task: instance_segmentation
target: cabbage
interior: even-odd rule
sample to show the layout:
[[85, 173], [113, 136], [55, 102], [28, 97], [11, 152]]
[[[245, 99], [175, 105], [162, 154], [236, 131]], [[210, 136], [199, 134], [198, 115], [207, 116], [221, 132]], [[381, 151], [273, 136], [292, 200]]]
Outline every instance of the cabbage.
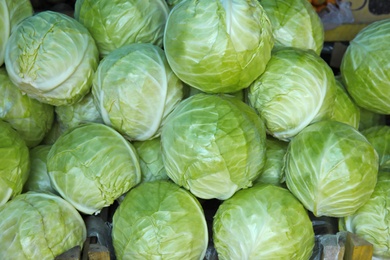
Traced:
[[358, 130], [347, 124], [335, 121], [322, 121], [310, 125], [293, 138], [289, 144], [286, 155], [285, 169], [286, 183], [288, 188], [302, 203], [308, 209], [316, 216], [342, 217], [354, 214], [370, 197], [376, 185], [379, 161], [377, 153], [374, 148]]
[[86, 236], [86, 226], [80, 214], [67, 202], [58, 196], [52, 194], [48, 194], [35, 192], [28, 192], [17, 196], [12, 200], [0, 207], [0, 228], [2, 231], [0, 238], [0, 259], [15, 259], [20, 260], [34, 259], [47, 260], [52, 259], [61, 254], [76, 246], [82, 247]]
[[81, 212], [88, 214], [98, 213], [102, 208], [110, 205], [120, 196], [140, 182], [141, 173], [137, 154], [133, 146], [117, 132], [106, 125], [94, 123], [88, 123], [69, 130], [60, 136], [52, 146], [47, 157], [47, 167], [52, 185], [57, 192], [77, 209]]
[[33, 9], [31, 4], [29, 0], [4, 0], [0, 2], [0, 66], [4, 65], [4, 58], [6, 45], [9, 38], [11, 34], [15, 29], [20, 22], [24, 19], [31, 16], [33, 13]]
[[29, 150], [25, 142], [15, 130], [7, 123], [1, 120], [0, 121], [0, 171], [0, 206], [6, 203], [6, 202], [22, 192], [23, 186], [28, 177], [30, 167]]
[[93, 81], [92, 93], [97, 107], [103, 119], [104, 123], [111, 126], [118, 131], [128, 139], [133, 140], [141, 141], [150, 139], [160, 135], [160, 127], [166, 117], [183, 97], [182, 84], [169, 67], [165, 57], [164, 51], [160, 48], [151, 44], [142, 43], [127, 45], [114, 51], [104, 58], [99, 65]]
[[164, 165], [168, 175], [175, 183], [189, 190], [196, 196], [203, 199], [217, 198], [222, 200], [231, 197], [237, 190], [251, 186], [253, 181], [258, 177], [260, 171], [264, 165], [265, 157], [265, 126], [253, 109], [243, 102], [232, 96], [223, 94], [219, 95], [200, 93], [183, 100], [168, 117], [161, 134], [161, 142]]
[[336, 91], [334, 74], [332, 70], [326, 62], [311, 50], [305, 50], [289, 47], [279, 49], [273, 53], [265, 71], [260, 77], [253, 82], [249, 88], [248, 94], [249, 104], [256, 109], [266, 126], [269, 134], [281, 140], [288, 141], [297, 134], [309, 124], [329, 117], [333, 107], [335, 90]]
[[90, 89], [92, 82], [92, 76], [98, 64], [98, 51], [95, 43], [88, 30], [74, 19], [64, 14], [50, 11], [44, 11], [23, 20], [11, 35], [6, 46], [5, 59], [6, 68], [10, 78], [16, 86], [28, 95], [44, 103], [57, 106], [58, 105], [72, 104], [80, 100]]
[[30, 169], [28, 178], [23, 188], [24, 192], [30, 191], [43, 192], [57, 194], [57, 193], [52, 186], [48, 173], [47, 166], [47, 156], [51, 148], [51, 145], [39, 145], [29, 150], [30, 158]]
[[216, 212], [212, 226], [214, 244], [218, 254], [218, 258], [222, 260], [227, 259], [231, 260], [252, 259], [307, 259], [311, 256], [314, 245], [314, 233], [311, 221], [306, 210], [300, 202], [287, 190], [283, 188], [268, 184], [258, 184], [250, 188], [239, 191], [229, 199], [222, 202]]
[[373, 259], [390, 259], [390, 238], [389, 229], [390, 217], [389, 213], [390, 209], [390, 172], [379, 172], [377, 184], [373, 193], [369, 200], [352, 215], [339, 219], [339, 229], [343, 231], [349, 231], [360, 236], [373, 245], [374, 252], [373, 253]]
[[171, 182], [163, 181], [144, 182], [128, 192], [123, 201], [114, 213], [112, 235], [116, 256], [119, 259], [203, 259], [208, 243], [208, 233], [206, 220], [202, 208], [197, 199], [188, 192]]
[[90, 92], [82, 98], [82, 100], [71, 105], [55, 106], [55, 113], [57, 117], [58, 122], [63, 130], [68, 130], [66, 129], [72, 128], [84, 123], [92, 122], [99, 123], [103, 123], [101, 116], [94, 103], [93, 97], [91, 92]]
[[54, 118], [54, 110], [52, 106], [47, 104], [42, 103], [23, 94], [12, 82], [9, 78], [5, 68], [1, 67], [0, 70], [0, 119], [9, 123], [20, 135], [25, 141], [28, 147], [34, 147], [40, 143], [51, 128]]
[[375, 126], [381, 125], [385, 125], [386, 123], [386, 115], [376, 113], [363, 108], [359, 107], [360, 113], [359, 130], [362, 131], [368, 128]]
[[340, 71], [347, 90], [358, 106], [379, 114], [390, 114], [390, 50], [387, 46], [390, 41], [390, 19], [385, 19], [372, 23], [360, 31], [350, 43], [342, 59]]
[[381, 171], [386, 170], [390, 171], [390, 126], [388, 125], [377, 125], [379, 126], [374, 126], [367, 129], [360, 131], [374, 147], [377, 152], [379, 156], [379, 166]]
[[264, 183], [276, 185], [281, 186], [284, 181], [284, 169], [283, 171], [284, 163], [284, 157], [286, 153], [288, 144], [287, 142], [279, 140], [270, 136], [267, 136], [266, 141], [266, 145], [265, 164], [260, 173], [259, 177], [254, 181], [257, 183]]
[[273, 42], [271, 24], [263, 9], [257, 0], [240, 0], [236, 1], [228, 0], [215, 1], [203, 0], [192, 0], [188, 1], [182, 1], [172, 9], [167, 20], [164, 37], [164, 46], [169, 64], [178, 77], [187, 84], [208, 93], [229, 93], [244, 89], [264, 71], [266, 65], [270, 58]]
[[133, 43], [151, 43], [156, 45], [162, 47], [164, 29], [169, 10], [165, 0], [150, 0], [146, 1], [132, 0], [117, 0], [113, 1], [97, 0], [77, 0], [75, 6], [74, 17], [88, 29], [95, 40], [101, 57], [108, 55], [112, 51], [125, 45]]
[[137, 152], [139, 159], [141, 170], [141, 182], [146, 182], [158, 180], [168, 180], [169, 178], [164, 167], [163, 159], [162, 158], [161, 143], [160, 137], [144, 141], [136, 141], [132, 143]]
[[321, 53], [324, 41], [324, 30], [322, 22], [319, 16], [309, 1], [305, 0], [259, 0], [271, 22], [275, 41], [275, 47], [294, 47], [302, 49], [310, 49], [314, 51], [319, 55]]

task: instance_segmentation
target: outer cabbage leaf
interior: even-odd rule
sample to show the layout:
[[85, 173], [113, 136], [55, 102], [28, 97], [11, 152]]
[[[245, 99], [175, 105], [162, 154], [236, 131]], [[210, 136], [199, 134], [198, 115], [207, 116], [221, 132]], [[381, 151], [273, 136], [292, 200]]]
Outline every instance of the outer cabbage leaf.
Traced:
[[302, 204], [316, 216], [344, 217], [354, 214], [370, 197], [376, 184], [379, 164], [378, 155], [374, 148], [362, 134], [352, 126], [336, 121], [322, 121], [310, 125], [303, 130], [290, 141], [286, 155], [285, 172], [287, 188], [302, 202]]
[[143, 183], [128, 192], [121, 204], [114, 214], [112, 235], [116, 256], [121, 259], [203, 259], [208, 245], [208, 233], [206, 220], [201, 206], [196, 198], [190, 193], [171, 182], [163, 181], [157, 181]]
[[311, 256], [314, 245], [314, 233], [311, 221], [306, 210], [300, 202], [287, 190], [283, 188], [268, 184], [256, 184], [254, 187], [239, 191], [220, 205], [214, 217], [213, 227], [213, 234], [214, 244], [218, 254], [219, 259], [239, 260], [244, 259], [307, 259]]
[[87, 28], [95, 40], [101, 57], [108, 55], [112, 51], [125, 45], [133, 43], [150, 43], [162, 47], [164, 28], [169, 12], [169, 8], [164, 0], [151, 0], [147, 1], [137, 0], [115, 0], [111, 1], [99, 0], [77, 0], [75, 4], [75, 10], [74, 14], [75, 18]]
[[183, 100], [168, 117], [165, 125], [163, 125], [161, 136], [163, 161], [168, 175], [175, 183], [191, 191], [195, 196], [205, 199], [217, 198], [222, 200], [231, 197], [237, 190], [251, 186], [253, 180], [257, 178], [265, 163], [265, 126], [253, 109], [243, 102], [229, 95], [217, 95], [200, 93]]
[[82, 247], [86, 236], [86, 227], [82, 218], [75, 208], [60, 197], [52, 194], [48, 194], [40, 192], [29, 192], [19, 195], [4, 205], [0, 207], [0, 228], [2, 231], [0, 238], [0, 255], [1, 259], [13, 259], [24, 260], [35, 259], [50, 260], [76, 246]]
[[22, 192], [23, 186], [28, 177], [30, 167], [29, 150], [25, 142], [15, 130], [7, 123], [0, 120], [0, 191], [0, 206], [6, 203], [8, 200], [13, 198]]
[[387, 47], [390, 40], [390, 18], [372, 23], [360, 31], [350, 43], [343, 57], [340, 69], [347, 90], [358, 106], [379, 114], [390, 114], [390, 49]]
[[367, 129], [360, 131], [374, 147], [377, 152], [379, 156], [379, 166], [382, 171], [384, 170], [389, 171], [390, 171], [390, 126], [388, 125], [377, 125], [379, 126], [374, 126]]
[[56, 105], [72, 104], [80, 100], [83, 96], [87, 94], [92, 84], [92, 77], [98, 63], [98, 51], [95, 43], [88, 30], [74, 19], [64, 14], [50, 11], [44, 11], [23, 20], [10, 37], [6, 47], [5, 60], [6, 68], [10, 78], [14, 83], [18, 87], [29, 96], [47, 104]]
[[81, 212], [88, 214], [98, 213], [102, 208], [110, 205], [120, 196], [140, 182], [141, 176], [138, 156], [133, 146], [117, 132], [106, 125], [94, 123], [89, 123], [70, 129], [60, 136], [52, 146], [47, 157], [47, 167], [52, 185], [57, 192], [77, 209]]
[[271, 22], [275, 41], [275, 47], [294, 47], [302, 49], [310, 49], [314, 51], [319, 55], [321, 53], [324, 41], [324, 29], [323, 24], [319, 16], [309, 1], [305, 0], [259, 0]]
[[273, 53], [271, 58], [264, 73], [251, 84], [248, 94], [249, 104], [256, 109], [266, 126], [269, 134], [281, 140], [288, 141], [297, 134], [309, 124], [329, 117], [333, 107], [335, 90], [336, 91], [334, 74], [332, 70], [326, 62], [311, 50], [303, 50], [295, 48], [281, 48]]
[[227, 0], [216, 1], [202, 0], [198, 1], [192, 0], [190, 1], [182, 1], [173, 8], [167, 20], [164, 37], [164, 46], [169, 64], [180, 79], [189, 85], [208, 93], [229, 93], [244, 89], [264, 71], [266, 65], [270, 58], [273, 45], [272, 31], [270, 22], [263, 9], [257, 0], [246, 1], [242, 0], [237, 1]]
[[359, 130], [362, 131], [371, 127], [381, 125], [385, 125], [386, 123], [386, 115], [376, 113], [360, 107], [360, 115]]
[[54, 110], [52, 106], [47, 104], [42, 103], [23, 94], [12, 82], [9, 78], [5, 68], [0, 68], [0, 119], [1, 119], [9, 123], [20, 135], [25, 141], [28, 147], [33, 147], [39, 144], [50, 130], [52, 126], [54, 118]]
[[370, 199], [352, 215], [339, 219], [339, 229], [349, 231], [362, 237], [372, 244], [374, 250], [373, 259], [386, 259], [390, 258], [390, 233], [389, 229], [390, 225], [390, 172], [379, 172], [378, 179], [375, 189]]
[[164, 51], [160, 48], [151, 44], [143, 44], [139, 43], [124, 46], [112, 52], [100, 63], [94, 78], [92, 92], [95, 103], [103, 119], [104, 123], [111, 126], [118, 131], [128, 139], [133, 140], [141, 141], [150, 139], [160, 135], [160, 128], [166, 117], [180, 101], [183, 97], [182, 83], [176, 76], [170, 68], [166, 60]]

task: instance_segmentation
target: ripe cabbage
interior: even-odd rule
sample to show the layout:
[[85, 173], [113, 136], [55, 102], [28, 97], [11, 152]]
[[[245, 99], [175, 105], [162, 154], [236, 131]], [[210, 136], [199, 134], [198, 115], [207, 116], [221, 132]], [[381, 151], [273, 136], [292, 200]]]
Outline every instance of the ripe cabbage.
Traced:
[[113, 1], [99, 0], [76, 0], [75, 7], [74, 17], [89, 30], [95, 40], [99, 50], [100, 56], [104, 57], [114, 50], [128, 44], [135, 43], [150, 43], [162, 47], [164, 28], [169, 12], [169, 8], [164, 0], [150, 0], [146, 1], [132, 0], [117, 0]]
[[256, 184], [253, 187], [239, 191], [227, 200], [223, 201], [216, 212], [212, 226], [214, 244], [218, 254], [218, 258], [222, 260], [227, 259], [231, 260], [254, 259], [307, 259], [311, 256], [314, 245], [314, 233], [311, 221], [306, 210], [300, 202], [286, 189], [268, 184]]
[[390, 126], [388, 125], [377, 125], [379, 126], [374, 126], [367, 129], [360, 131], [374, 147], [379, 156], [379, 166], [381, 171], [386, 170], [390, 171]]
[[88, 123], [69, 130], [60, 136], [52, 146], [47, 157], [47, 167], [52, 185], [59, 194], [81, 212], [88, 214], [98, 213], [102, 208], [110, 205], [120, 196], [140, 182], [141, 175], [138, 157], [134, 148], [130, 143], [114, 130], [106, 125], [95, 123]]
[[271, 59], [267, 65], [265, 72], [250, 85], [248, 94], [249, 104], [256, 109], [266, 126], [269, 134], [281, 140], [288, 141], [297, 134], [309, 124], [329, 117], [333, 107], [335, 91], [335, 78], [332, 70], [326, 62], [311, 50], [305, 50], [289, 47], [285, 47], [273, 52]]
[[205, 199], [217, 198], [222, 200], [231, 197], [237, 190], [252, 186], [252, 182], [257, 178], [265, 163], [266, 136], [264, 124], [252, 108], [233, 96], [221, 94], [220, 95], [200, 93], [183, 100], [168, 117], [166, 122], [163, 126], [161, 135], [163, 162], [168, 175], [175, 183], [191, 191], [195, 196]]
[[309, 125], [290, 141], [286, 155], [285, 169], [286, 183], [288, 188], [302, 203], [308, 209], [316, 216], [342, 217], [354, 214], [370, 197], [376, 184], [379, 164], [378, 155], [374, 148], [363, 135], [356, 128], [341, 122], [325, 120]]
[[31, 16], [33, 13], [33, 8], [29, 0], [2, 0], [0, 3], [0, 66], [4, 65], [4, 58], [6, 45], [9, 38], [11, 34], [15, 29], [20, 22], [24, 19]]
[[113, 222], [112, 237], [117, 259], [168, 259], [172, 260], [193, 259], [197, 259], [202, 260], [205, 255], [208, 243], [208, 233], [206, 220], [201, 206], [197, 199], [191, 194], [174, 183], [166, 181], [155, 181], [142, 183], [127, 193], [124, 199], [115, 212], [113, 218]]
[[230, 0], [211, 1], [207, 0], [189, 0], [178, 3], [171, 11], [167, 20], [164, 36], [164, 47], [170, 67], [180, 79], [189, 85], [208, 93], [229, 93], [244, 89], [264, 71], [266, 65], [270, 58], [273, 42], [271, 24], [263, 9], [257, 0], [240, 0], [236, 1]]
[[0, 170], [0, 206], [4, 204], [9, 200], [13, 198], [22, 192], [23, 186], [28, 177], [30, 167], [29, 150], [25, 142], [16, 131], [12, 128], [10, 124], [0, 120]]
[[5, 55], [5, 65], [10, 78], [14, 84], [29, 96], [45, 103], [56, 106], [59, 105], [72, 104], [82, 99], [82, 97], [88, 93], [92, 84], [92, 76], [98, 64], [98, 51], [94, 41], [87, 29], [74, 19], [64, 14], [51, 11], [44, 11], [36, 14], [23, 20], [11, 35], [7, 43]]
[[99, 65], [93, 81], [92, 93], [96, 106], [102, 117], [105, 124], [110, 125], [128, 139], [140, 141], [151, 139], [160, 135], [160, 127], [163, 123], [166, 117], [183, 97], [182, 83], [171, 70], [166, 60], [164, 51], [160, 48], [151, 44], [143, 44], [139, 43], [127, 45], [114, 51], [104, 58]]
[[86, 227], [82, 218], [75, 208], [60, 197], [55, 195], [39, 192], [28, 192], [19, 195], [4, 205], [0, 207], [0, 229], [2, 230], [0, 238], [0, 259], [7, 259], [28, 260], [32, 259], [50, 260], [76, 246], [82, 247], [86, 237]]
[[294, 47], [302, 49], [310, 49], [319, 55], [322, 51], [324, 40], [324, 28], [321, 19], [309, 1], [305, 0], [259, 0], [271, 22], [276, 48], [281, 47]]
[[390, 41], [390, 19], [385, 19], [372, 23], [360, 31], [350, 43], [342, 59], [340, 71], [347, 90], [358, 106], [380, 114], [390, 114], [390, 50], [387, 45]]

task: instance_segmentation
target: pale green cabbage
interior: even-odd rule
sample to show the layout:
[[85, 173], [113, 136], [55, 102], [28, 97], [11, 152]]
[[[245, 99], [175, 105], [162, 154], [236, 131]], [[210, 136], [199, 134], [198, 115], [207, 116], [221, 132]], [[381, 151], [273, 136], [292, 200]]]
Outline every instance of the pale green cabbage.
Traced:
[[373, 146], [356, 128], [341, 122], [324, 120], [310, 125], [303, 130], [290, 141], [286, 155], [285, 169], [286, 183], [288, 188], [302, 203], [308, 209], [316, 216], [342, 217], [354, 214], [370, 197], [376, 184], [379, 164], [378, 155]]
[[81, 212], [88, 214], [98, 213], [104, 207], [110, 206], [116, 199], [140, 182], [141, 176], [140, 168], [137, 154], [134, 147], [123, 137], [113, 129], [103, 124], [93, 123], [87, 123], [71, 129], [67, 131], [58, 138], [52, 146], [47, 157], [47, 167], [52, 185], [57, 192], [77, 209]]
[[390, 50], [387, 45], [390, 41], [390, 19], [385, 19], [370, 24], [359, 32], [350, 43], [342, 59], [340, 71], [347, 90], [358, 106], [373, 112], [381, 114], [390, 114]]
[[162, 47], [164, 28], [169, 12], [169, 8], [164, 0], [150, 0], [146, 1], [140, 0], [115, 0], [111, 1], [101, 0], [76, 0], [75, 7], [74, 17], [88, 29], [95, 40], [101, 57], [108, 55], [112, 51], [125, 45], [133, 43], [150, 43]]
[[390, 235], [389, 231], [390, 223], [390, 172], [379, 172], [377, 184], [373, 193], [369, 200], [352, 215], [339, 219], [339, 229], [352, 232], [360, 236], [373, 245], [373, 259], [390, 259]]
[[215, 215], [212, 227], [213, 231], [213, 241], [220, 260], [265, 259], [291, 260], [292, 259], [307, 259], [311, 256], [314, 245], [314, 233], [311, 221], [306, 210], [300, 202], [287, 190], [283, 188], [268, 184], [258, 184], [250, 188], [239, 191], [219, 206]]
[[308, 0], [259, 0], [271, 22], [272, 26], [273, 34], [275, 41], [275, 47], [294, 47], [302, 49], [310, 49], [315, 51], [319, 56], [322, 50], [324, 41], [324, 28], [321, 20], [318, 14]]
[[244, 89], [264, 71], [266, 65], [270, 58], [273, 45], [272, 31], [270, 22], [258, 0], [241, 0], [237, 1], [229, 0], [214, 1], [204, 0], [190, 0], [180, 2], [171, 11], [166, 24], [164, 39], [164, 46], [169, 64], [180, 79], [189, 85], [208, 93], [229, 93]]
[[48, 11], [44, 11], [36, 14], [23, 20], [11, 35], [6, 46], [5, 59], [6, 69], [10, 78], [16, 86], [31, 97], [48, 104], [57, 106], [58, 105], [72, 104], [82, 99], [82, 97], [88, 93], [92, 84], [92, 77], [98, 63], [98, 51], [94, 41], [87, 29], [74, 19], [64, 14], [58, 12]]
[[25, 142], [17, 132], [12, 128], [10, 124], [0, 120], [0, 190], [0, 206], [4, 204], [9, 200], [13, 198], [22, 192], [23, 186], [28, 177], [30, 167], [29, 150]]
[[360, 131], [374, 147], [377, 152], [379, 156], [379, 166], [381, 171], [385, 170], [390, 171], [390, 126], [388, 125], [377, 125], [379, 126], [374, 126], [367, 129]]
[[15, 29], [20, 22], [24, 19], [31, 16], [33, 13], [33, 8], [29, 0], [2, 0], [0, 3], [0, 66], [4, 65], [4, 58], [6, 45], [11, 34]]
[[162, 153], [165, 168], [169, 177], [177, 184], [189, 190], [196, 196], [203, 199], [217, 198], [222, 200], [231, 197], [237, 190], [252, 186], [252, 182], [257, 178], [265, 162], [266, 137], [264, 124], [252, 108], [243, 102], [232, 96], [223, 94], [219, 95], [200, 93], [183, 100], [168, 117], [166, 122], [163, 126], [161, 136]]
[[203, 210], [200, 204], [196, 198], [186, 190], [171, 182], [165, 181], [144, 182], [128, 192], [124, 199], [115, 212], [113, 218], [113, 226], [112, 235], [116, 256], [118, 260], [125, 259], [164, 259], [171, 260], [194, 259], [203, 260], [208, 244], [208, 234], [207, 225]]
[[109, 125], [118, 131], [128, 139], [140, 141], [151, 139], [160, 135], [160, 128], [166, 117], [180, 101], [183, 97], [182, 83], [171, 70], [166, 60], [164, 51], [160, 48], [154, 45], [145, 43], [137, 43], [124, 46], [114, 51], [104, 58], [99, 65], [93, 81], [92, 93], [97, 108], [100, 113], [105, 124]]
[[376, 113], [360, 107], [360, 113], [359, 130], [362, 131], [368, 128], [375, 126], [381, 125], [385, 125], [386, 123], [386, 115]]
[[85, 224], [81, 216], [74, 207], [60, 197], [55, 195], [39, 192], [29, 192], [19, 195], [4, 205], [0, 207], [0, 229], [2, 230], [0, 238], [0, 259], [34, 260], [36, 259], [43, 260], [50, 260], [76, 246], [82, 247], [87, 233]]
[[334, 74], [332, 70], [326, 62], [311, 50], [305, 50], [289, 47], [279, 49], [273, 53], [271, 58], [264, 73], [251, 84], [248, 93], [249, 104], [256, 109], [266, 126], [269, 134], [281, 140], [288, 141], [297, 134], [309, 124], [329, 117], [333, 108], [334, 98], [334, 94], [336, 90]]

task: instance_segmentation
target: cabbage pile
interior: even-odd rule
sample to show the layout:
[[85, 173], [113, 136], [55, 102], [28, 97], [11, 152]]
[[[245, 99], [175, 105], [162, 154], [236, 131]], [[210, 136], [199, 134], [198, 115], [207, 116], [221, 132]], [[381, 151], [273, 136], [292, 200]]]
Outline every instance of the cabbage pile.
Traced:
[[324, 217], [338, 220], [338, 229], [354, 232], [373, 244], [375, 258], [390, 258], [389, 214], [390, 128], [385, 122], [390, 112], [390, 55], [387, 46], [390, 41], [390, 20], [378, 21], [367, 26], [350, 43], [342, 60], [340, 71], [335, 71], [321, 55], [324, 44], [324, 28], [316, 12], [307, 0], [114, 0], [75, 0], [70, 13], [51, 10], [37, 10], [37, 1], [19, 0], [2, 0], [0, 4], [0, 234], [0, 259], [52, 259], [79, 245], [82, 249], [89, 234], [87, 219], [92, 216], [105, 217], [114, 255], [119, 259], [208, 259], [213, 255], [221, 259], [310, 259], [315, 251], [316, 233], [313, 220]]

